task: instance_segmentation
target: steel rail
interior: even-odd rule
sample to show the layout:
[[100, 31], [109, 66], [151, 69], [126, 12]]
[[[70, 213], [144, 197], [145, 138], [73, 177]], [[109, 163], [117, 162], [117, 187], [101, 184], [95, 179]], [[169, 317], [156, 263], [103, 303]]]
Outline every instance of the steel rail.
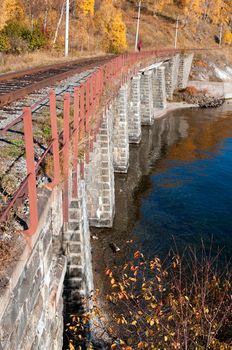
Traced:
[[[13, 78], [9, 78], [11, 73], [1, 77], [0, 84], [3, 84], [3, 92], [0, 92], [0, 107], [5, 106], [34, 92], [54, 84], [71, 76], [82, 72], [92, 68], [98, 63], [103, 63], [108, 61], [111, 57], [107, 56], [99, 57], [100, 56], [93, 58], [86, 61], [82, 60], [75, 63], [61, 66], [61, 68], [56, 68], [56, 65], [52, 66], [46, 69], [40, 70], [36, 73], [35, 73], [34, 69], [27, 71], [27, 74], [17, 73], [12, 73]], [[32, 79], [25, 87], [22, 83], [22, 79], [26, 74], [28, 79]], [[10, 84], [15, 83], [13, 90]], [[66, 71], [62, 71], [63, 68]]]

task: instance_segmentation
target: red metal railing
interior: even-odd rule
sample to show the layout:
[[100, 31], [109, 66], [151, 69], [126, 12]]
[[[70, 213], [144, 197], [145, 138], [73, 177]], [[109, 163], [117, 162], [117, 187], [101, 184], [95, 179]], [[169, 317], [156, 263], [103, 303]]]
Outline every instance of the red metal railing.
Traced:
[[[32, 108], [28, 107], [23, 110], [23, 114], [13, 122], [0, 131], [5, 133], [16, 124], [23, 120], [26, 156], [27, 172], [27, 176], [22, 182], [18, 189], [0, 213], [0, 222], [6, 221], [12, 208], [16, 207], [23, 202], [27, 195], [29, 201], [30, 223], [28, 229], [22, 232], [29, 236], [35, 234], [38, 224], [38, 210], [37, 199], [36, 176], [41, 164], [45, 159], [48, 153], [52, 155], [53, 165], [53, 177], [49, 187], [53, 188], [62, 182], [63, 190], [63, 208], [64, 222], [68, 223], [69, 189], [69, 176], [70, 162], [72, 159], [72, 172], [73, 176], [72, 191], [72, 196], [76, 198], [78, 194], [77, 173], [78, 161], [80, 165], [81, 180], [84, 178], [84, 164], [89, 161], [89, 154], [93, 147], [93, 144], [101, 124], [103, 106], [106, 106], [116, 92], [130, 77], [157, 57], [165, 57], [179, 52], [179, 50], [171, 49], [162, 49], [164, 50], [146, 51], [139, 53], [132, 53], [119, 56], [114, 58], [105, 64], [101, 66], [78, 87], [74, 89], [73, 100], [74, 111], [73, 114], [73, 123], [70, 122], [70, 111], [71, 97], [69, 93], [64, 94], [64, 104], [63, 131], [58, 135], [56, 108], [56, 99], [55, 92], [51, 90], [48, 97], [42, 99], [44, 101], [49, 98], [50, 108], [50, 118], [52, 139], [46, 150], [40, 158], [37, 163], [35, 163], [32, 124]], [[82, 149], [85, 155], [78, 160], [80, 139], [82, 143]], [[62, 138], [63, 144], [59, 151], [59, 143]], [[107, 93], [111, 90], [111, 94]]]

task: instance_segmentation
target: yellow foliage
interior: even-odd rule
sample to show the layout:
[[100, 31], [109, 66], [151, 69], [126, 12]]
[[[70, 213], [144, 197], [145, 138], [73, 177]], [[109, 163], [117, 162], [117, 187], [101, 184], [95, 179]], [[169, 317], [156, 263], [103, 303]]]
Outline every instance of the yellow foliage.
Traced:
[[121, 11], [114, 7], [111, 0], [103, 0], [99, 9], [96, 14], [95, 20], [96, 26], [98, 32], [102, 38], [102, 44], [104, 48], [107, 52], [116, 53], [122, 52], [127, 48], [126, 31], [126, 27], [123, 21]]
[[79, 5], [81, 10], [82, 10], [84, 14], [89, 14], [93, 15], [94, 14], [94, 10], [95, 0], [81, 0]]
[[172, 0], [142, 0], [142, 6], [147, 6], [145, 7], [149, 8], [155, 12], [159, 12], [162, 11], [163, 7], [168, 4], [172, 2]]
[[0, 27], [0, 29], [2, 29], [8, 20], [20, 20], [24, 19], [25, 14], [23, 6], [20, 0], [3, 0], [2, 4], [1, 5]]
[[227, 29], [224, 33], [223, 38], [224, 43], [230, 45], [232, 44], [232, 32], [228, 30]]
[[75, 350], [74, 346], [73, 345], [70, 341], [69, 343], [69, 350]]
[[[213, 23], [217, 24], [220, 23], [226, 23], [228, 18], [227, 15], [228, 17], [227, 5], [225, 1], [221, 0], [214, 0], [211, 5], [210, 7], [209, 14], [211, 19]], [[231, 12], [231, 9], [230, 10]]]
[[126, 33], [126, 27], [124, 23], [123, 22], [121, 13], [118, 12], [116, 16], [114, 18], [112, 24], [111, 33], [110, 51], [113, 52], [119, 52], [123, 51], [127, 48]]
[[199, 17], [202, 15], [203, 8], [202, 10], [202, 2], [203, 4], [202, 0], [194, 0], [192, 3], [191, 9], [195, 14], [198, 18]]

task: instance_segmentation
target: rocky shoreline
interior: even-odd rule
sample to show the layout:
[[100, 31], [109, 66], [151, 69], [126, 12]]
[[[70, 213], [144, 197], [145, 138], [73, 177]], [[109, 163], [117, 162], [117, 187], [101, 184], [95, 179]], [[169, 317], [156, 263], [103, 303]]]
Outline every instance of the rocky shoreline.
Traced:
[[197, 89], [193, 87], [189, 87], [183, 90], [179, 90], [174, 93], [174, 100], [178, 102], [183, 101], [190, 104], [194, 104], [199, 106], [199, 108], [216, 108], [222, 106], [225, 100], [224, 98], [210, 95], [205, 91], [201, 90], [197, 90]]

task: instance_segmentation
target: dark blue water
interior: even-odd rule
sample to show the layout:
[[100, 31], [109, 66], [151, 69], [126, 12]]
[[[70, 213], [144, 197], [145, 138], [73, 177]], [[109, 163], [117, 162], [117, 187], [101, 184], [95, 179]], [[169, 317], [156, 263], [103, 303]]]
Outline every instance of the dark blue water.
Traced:
[[[182, 251], [190, 245], [201, 253], [203, 240], [207, 254], [211, 250], [213, 255], [222, 249], [222, 264], [232, 256], [232, 103], [219, 109], [202, 110], [194, 109], [180, 110], [170, 113], [161, 119], [157, 119], [152, 127], [143, 127], [141, 145], [130, 145], [130, 166], [127, 174], [119, 174], [115, 175], [116, 212], [113, 229], [99, 229], [96, 233], [102, 236], [98, 248], [105, 266], [121, 265], [130, 258], [135, 250], [140, 249], [148, 258], [157, 254], [162, 258], [166, 257], [170, 250]], [[110, 245], [113, 241], [120, 249], [119, 253], [113, 255]]]
[[232, 252], [232, 110], [229, 106], [220, 110], [183, 110], [172, 113], [162, 120], [157, 120], [152, 130], [149, 152], [145, 160], [150, 165], [140, 181], [140, 191], [137, 191], [135, 198], [139, 211], [132, 231], [146, 255], [160, 254], [164, 255], [175, 245], [181, 250], [190, 244], [200, 248], [202, 239], [207, 249], [208, 249], [212, 242], [214, 250], [223, 249], [223, 256], [230, 257]]

